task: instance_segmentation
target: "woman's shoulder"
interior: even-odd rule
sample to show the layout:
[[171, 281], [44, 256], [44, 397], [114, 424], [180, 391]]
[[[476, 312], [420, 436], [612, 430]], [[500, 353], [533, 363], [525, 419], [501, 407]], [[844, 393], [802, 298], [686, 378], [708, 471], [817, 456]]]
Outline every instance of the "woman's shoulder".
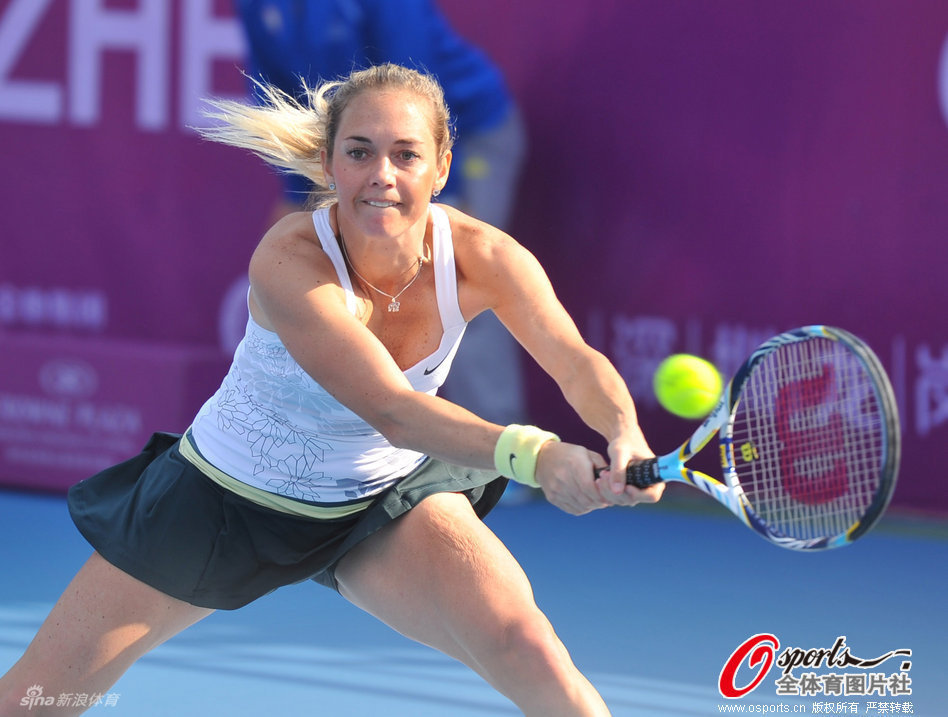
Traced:
[[513, 242], [512, 238], [503, 231], [460, 210], [445, 204], [434, 205], [443, 212], [450, 227], [452, 240], [456, 251], [484, 251], [495, 245]]
[[249, 268], [251, 291], [251, 310], [257, 323], [270, 330], [276, 331], [269, 317], [283, 312], [297, 313], [307, 300], [314, 300], [313, 288], [320, 288], [319, 295], [339, 304], [345, 310], [345, 293], [341, 286], [331, 258], [322, 247], [310, 212], [294, 212], [278, 220], [263, 237], [251, 257]]
[[287, 214], [274, 223], [261, 239], [257, 248], [257, 252], [278, 252], [291, 251], [295, 253], [315, 251], [324, 253], [314, 224], [312, 211], [299, 211]]
[[314, 225], [312, 212], [291, 212], [277, 221], [262, 237], [251, 258], [250, 269], [252, 275], [280, 275], [291, 268], [298, 269], [309, 267], [318, 271], [330, 271], [333, 264], [323, 248]]
[[499, 295], [511, 292], [518, 279], [520, 267], [532, 260], [531, 255], [513, 237], [496, 227], [454, 208], [443, 206], [451, 226], [455, 265], [462, 302], [474, 295], [473, 303], [478, 310], [471, 313], [469, 305], [462, 306], [466, 315], [471, 315], [486, 306], [491, 308], [497, 303]]

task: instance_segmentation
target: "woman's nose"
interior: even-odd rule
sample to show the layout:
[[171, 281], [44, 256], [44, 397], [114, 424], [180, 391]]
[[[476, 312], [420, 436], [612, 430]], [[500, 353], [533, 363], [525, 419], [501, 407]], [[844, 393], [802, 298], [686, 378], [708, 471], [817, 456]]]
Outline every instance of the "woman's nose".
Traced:
[[382, 156], [375, 164], [373, 182], [382, 185], [390, 185], [394, 183], [395, 171], [395, 167], [390, 158]]

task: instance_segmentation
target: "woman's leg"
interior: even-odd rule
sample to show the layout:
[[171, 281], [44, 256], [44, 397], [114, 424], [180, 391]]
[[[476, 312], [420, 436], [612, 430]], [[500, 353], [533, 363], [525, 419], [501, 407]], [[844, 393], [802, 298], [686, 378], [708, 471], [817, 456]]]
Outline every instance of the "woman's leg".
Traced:
[[342, 596], [410, 638], [433, 647], [469, 665], [529, 715], [546, 716], [609, 715], [601, 697], [576, 667], [546, 617], [537, 607], [526, 574], [497, 537], [478, 519], [464, 495], [445, 493], [428, 498], [410, 512], [357, 546], [339, 565], [336, 574]]
[[49, 707], [46, 711], [35, 705], [30, 710], [19, 705], [31, 685], [41, 685], [46, 696], [57, 696], [64, 693], [104, 694], [140, 656], [214, 611], [197, 607], [168, 596], [119, 570], [94, 553], [72, 581], [51, 611], [24, 655], [0, 680], [0, 716], [50, 714], [59, 717], [81, 713], [84, 708]]

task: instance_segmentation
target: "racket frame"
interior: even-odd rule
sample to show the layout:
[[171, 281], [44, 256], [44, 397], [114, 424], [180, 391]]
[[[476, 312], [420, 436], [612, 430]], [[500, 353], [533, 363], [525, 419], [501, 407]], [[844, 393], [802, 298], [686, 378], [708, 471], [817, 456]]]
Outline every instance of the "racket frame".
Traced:
[[[653, 459], [628, 466], [627, 481], [640, 487], [663, 481], [683, 482], [701, 490], [726, 507], [746, 525], [768, 541], [788, 549], [803, 551], [821, 550], [847, 545], [863, 535], [875, 524], [890, 502], [895, 483], [900, 457], [900, 435], [897, 409], [891, 386], [877, 357], [860, 339], [841, 329], [822, 325], [810, 325], [782, 333], [761, 344], [741, 366], [726, 386], [718, 403], [689, 439], [676, 450]], [[740, 484], [736, 468], [732, 435], [734, 420], [743, 387], [757, 364], [780, 346], [807, 340], [814, 337], [844, 342], [872, 376], [875, 395], [886, 421], [886, 437], [880, 488], [865, 515], [839, 535], [807, 539], [788, 536], [773, 529], [755, 514]], [[723, 481], [686, 465], [687, 461], [703, 449], [717, 433], [719, 440]]]

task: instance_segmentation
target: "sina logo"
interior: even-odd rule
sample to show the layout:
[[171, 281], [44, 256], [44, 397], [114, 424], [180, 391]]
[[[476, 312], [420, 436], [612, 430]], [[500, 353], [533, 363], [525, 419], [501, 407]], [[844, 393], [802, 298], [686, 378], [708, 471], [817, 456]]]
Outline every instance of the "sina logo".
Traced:
[[34, 685], [27, 689], [26, 694], [20, 701], [20, 706], [25, 707], [30, 711], [35, 707], [51, 706], [55, 704], [55, 698], [51, 696], [47, 697], [43, 697], [43, 687], [39, 685]]

